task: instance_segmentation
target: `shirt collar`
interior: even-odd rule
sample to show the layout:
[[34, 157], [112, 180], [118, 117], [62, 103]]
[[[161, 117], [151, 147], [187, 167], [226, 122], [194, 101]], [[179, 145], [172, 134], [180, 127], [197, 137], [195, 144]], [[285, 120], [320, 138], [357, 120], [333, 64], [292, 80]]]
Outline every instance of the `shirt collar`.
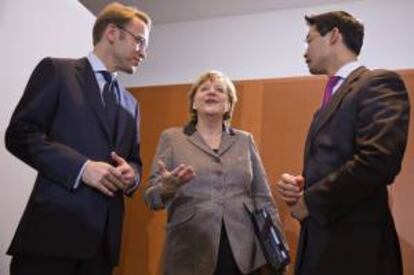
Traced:
[[335, 76], [339, 76], [342, 78], [340, 79], [345, 79], [356, 69], [362, 65], [357, 61], [352, 61], [344, 65], [336, 72]]
[[[98, 56], [92, 52], [90, 52], [87, 57], [88, 60], [94, 72], [94, 73], [98, 73], [101, 71], [108, 71], [104, 63], [100, 60]], [[117, 74], [116, 72], [110, 74], [113, 76], [111, 77], [116, 78]]]

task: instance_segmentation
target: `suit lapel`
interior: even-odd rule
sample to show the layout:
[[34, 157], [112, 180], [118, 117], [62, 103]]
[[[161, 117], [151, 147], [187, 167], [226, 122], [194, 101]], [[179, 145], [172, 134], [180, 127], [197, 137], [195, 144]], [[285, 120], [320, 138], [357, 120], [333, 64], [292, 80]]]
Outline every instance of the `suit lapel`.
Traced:
[[237, 138], [235, 137], [238, 135], [234, 134], [229, 134], [231, 133], [227, 130], [228, 131], [224, 131], [222, 137], [220, 145], [218, 154], [221, 156], [222, 155], [233, 145]]
[[196, 131], [191, 135], [186, 138], [190, 141], [188, 142], [190, 142], [198, 148], [205, 152], [206, 153], [214, 157], [216, 155], [212, 149], [206, 144], [204, 140], [201, 136], [198, 131]]
[[96, 80], [95, 76], [87, 58], [83, 58], [78, 61], [76, 66], [77, 72], [77, 77], [84, 93], [89, 102], [93, 109], [99, 119], [101, 125], [109, 141], [113, 140], [110, 131], [109, 126], [105, 114], [105, 110], [101, 99], [99, 87]]
[[335, 113], [335, 111], [340, 105], [345, 96], [351, 91], [353, 86], [352, 84], [360, 78], [362, 74], [368, 70], [363, 65], [352, 72], [345, 80], [339, 88], [335, 93], [332, 98], [328, 103], [323, 109], [319, 109], [315, 114], [306, 140], [305, 149], [305, 156], [309, 154], [310, 145], [315, 136], [320, 130], [327, 122], [331, 116]]
[[124, 88], [119, 87], [119, 104], [120, 106], [118, 114], [117, 123], [116, 136], [115, 134], [116, 142], [115, 142], [117, 149], [124, 140], [123, 137], [127, 132], [127, 130], [128, 122], [132, 120], [135, 122], [136, 118], [135, 118], [137, 114], [135, 114], [136, 110], [135, 108], [136, 108], [135, 104], [131, 104], [130, 99], [123, 93], [126, 92], [122, 89]]

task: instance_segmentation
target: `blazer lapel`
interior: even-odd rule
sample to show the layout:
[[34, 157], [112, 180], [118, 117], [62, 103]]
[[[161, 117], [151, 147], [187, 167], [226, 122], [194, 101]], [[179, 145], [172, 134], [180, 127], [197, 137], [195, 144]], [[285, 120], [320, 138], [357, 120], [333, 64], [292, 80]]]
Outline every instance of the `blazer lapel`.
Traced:
[[186, 138], [194, 145], [206, 153], [214, 157], [216, 156], [216, 153], [209, 147], [201, 136], [198, 131], [196, 131], [191, 135]]
[[83, 58], [79, 60], [76, 67], [77, 69], [77, 77], [84, 93], [89, 102], [93, 109], [99, 119], [101, 125], [109, 141], [113, 140], [111, 136], [109, 126], [105, 114], [105, 110], [101, 99], [99, 87], [96, 80], [95, 76], [87, 58]]
[[231, 134], [230, 129], [227, 129], [227, 130], [223, 132], [223, 133], [218, 153], [220, 157], [222, 155], [233, 145], [237, 138], [236, 139], [236, 134]]
[[346, 95], [351, 91], [353, 86], [352, 84], [360, 78], [362, 74], [368, 70], [366, 67], [362, 66], [352, 72], [345, 80], [339, 88], [335, 93], [332, 98], [329, 102], [323, 109], [319, 109], [315, 114], [309, 132], [308, 136], [306, 140], [305, 149], [305, 156], [307, 156], [309, 152], [311, 142], [315, 136], [319, 131], [326, 123], [329, 119], [335, 112]]
[[191, 135], [187, 138], [190, 142], [203, 151], [212, 156], [215, 157], [223, 155], [234, 143], [237, 139], [235, 134], [232, 134], [232, 130], [231, 129], [227, 129], [223, 132], [220, 145], [218, 153], [215, 153], [207, 144], [201, 136], [198, 131], [196, 131]]

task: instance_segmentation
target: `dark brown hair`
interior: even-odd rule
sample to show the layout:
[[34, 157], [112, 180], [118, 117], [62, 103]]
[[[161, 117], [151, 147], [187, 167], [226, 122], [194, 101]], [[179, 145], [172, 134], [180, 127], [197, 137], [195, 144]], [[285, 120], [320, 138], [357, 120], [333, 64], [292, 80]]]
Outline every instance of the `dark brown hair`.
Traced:
[[363, 44], [364, 32], [364, 27], [362, 23], [354, 17], [348, 13], [344, 11], [335, 11], [309, 16], [305, 16], [305, 20], [309, 26], [314, 26], [321, 36], [323, 36], [332, 30], [332, 29], [337, 28], [342, 35], [345, 43], [346, 47], [359, 56]]

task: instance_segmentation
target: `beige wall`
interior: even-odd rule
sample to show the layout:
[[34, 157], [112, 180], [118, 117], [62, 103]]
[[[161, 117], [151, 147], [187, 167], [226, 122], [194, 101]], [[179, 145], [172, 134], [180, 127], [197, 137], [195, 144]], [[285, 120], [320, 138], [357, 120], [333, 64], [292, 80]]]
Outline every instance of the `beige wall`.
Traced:
[[[239, 102], [236, 108], [232, 126], [252, 132], [258, 145], [264, 164], [274, 189], [274, 183], [282, 172], [300, 173], [302, 168], [302, 159], [305, 136], [313, 113], [319, 104], [325, 79], [320, 77], [298, 77], [292, 78], [244, 81], [237, 82], [237, 87], [239, 94]], [[165, 212], [150, 212], [144, 204], [140, 193], [127, 202], [127, 213], [125, 224], [121, 264], [116, 274], [122, 275], [145, 274], [160, 274], [160, 265], [164, 238]], [[183, 125], [187, 118], [186, 96], [189, 85], [172, 85], [131, 89], [135, 96], [139, 99], [142, 110], [142, 155], [144, 163], [144, 179], [148, 178], [148, 172], [161, 131], [167, 127]], [[414, 259], [414, 222], [412, 214], [414, 207], [414, 200], [410, 198], [414, 193], [414, 157], [414, 140], [411, 134], [404, 162], [402, 171], [391, 191], [393, 202], [392, 206], [402, 245], [406, 275], [414, 274], [414, 267], [410, 260]], [[282, 203], [278, 203], [285, 228], [293, 254], [295, 254], [299, 227], [296, 221], [291, 219]], [[404, 78], [410, 90], [414, 90], [414, 70], [399, 71]], [[414, 120], [411, 120], [410, 133], [414, 132]], [[414, 107], [413, 97], [411, 101]]]

